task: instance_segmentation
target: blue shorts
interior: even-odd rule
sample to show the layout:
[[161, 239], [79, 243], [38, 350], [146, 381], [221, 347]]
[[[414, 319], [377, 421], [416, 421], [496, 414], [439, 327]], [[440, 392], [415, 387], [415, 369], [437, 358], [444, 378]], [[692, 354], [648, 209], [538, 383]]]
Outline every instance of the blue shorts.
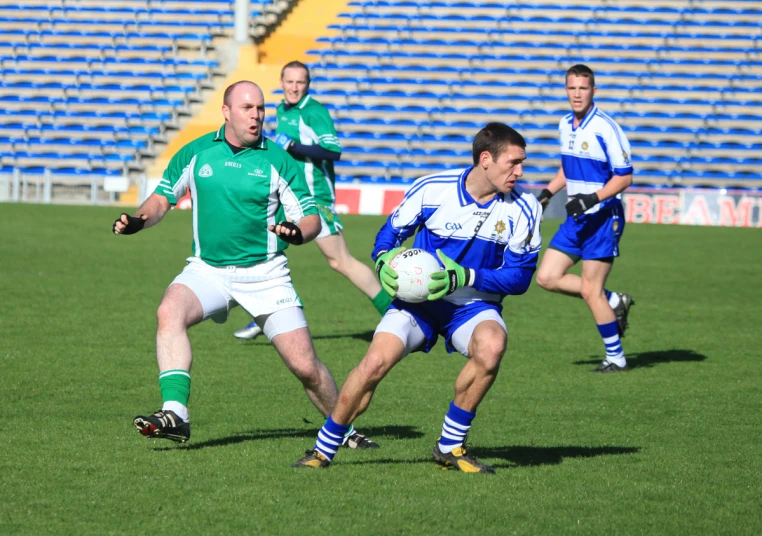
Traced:
[[619, 256], [619, 244], [625, 225], [624, 211], [620, 202], [613, 206], [592, 214], [582, 216], [576, 222], [570, 215], [559, 228], [550, 243], [549, 247], [567, 254], [575, 261], [580, 260], [593, 260], [614, 258]]
[[455, 349], [452, 344], [452, 337], [457, 329], [481, 312], [487, 310], [495, 310], [499, 316], [502, 312], [502, 304], [478, 301], [467, 305], [456, 305], [443, 300], [438, 300], [434, 302], [410, 303], [395, 299], [390, 307], [403, 311], [406, 311], [414, 317], [425, 336], [426, 340], [425, 346], [420, 349], [427, 353], [435, 346], [439, 335], [445, 336], [446, 349], [448, 353], [453, 353]]

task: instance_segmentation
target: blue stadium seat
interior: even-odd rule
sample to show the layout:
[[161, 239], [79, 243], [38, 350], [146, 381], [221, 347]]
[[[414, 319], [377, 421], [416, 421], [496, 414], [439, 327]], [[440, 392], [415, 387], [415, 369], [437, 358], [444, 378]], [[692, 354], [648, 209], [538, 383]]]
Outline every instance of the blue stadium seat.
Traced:
[[[486, 122], [497, 118], [515, 125], [529, 141], [532, 174], [554, 174], [557, 166], [557, 124], [569, 107], [563, 92], [563, 67], [578, 61], [594, 65], [599, 83], [598, 104], [621, 122], [633, 145], [633, 158], [649, 181], [666, 182], [684, 178], [684, 167], [699, 172], [728, 168], [727, 178], [759, 163], [754, 157], [761, 145], [762, 61], [757, 57], [762, 36], [757, 30], [762, 11], [752, 3], [719, 8], [703, 5], [522, 3], [509, 5], [470, 3], [463, 0], [436, 0], [423, 7], [416, 1], [356, 0], [311, 53], [315, 94], [335, 116], [346, 157], [336, 165], [342, 177], [365, 177], [373, 181], [406, 181], [449, 160], [469, 159], [470, 138]], [[81, 151], [128, 153], [130, 149], [141, 150], [180, 114], [190, 114], [189, 101], [217, 64], [212, 60], [185, 61], [175, 56], [177, 45], [211, 47], [210, 28], [230, 25], [232, 18], [214, 15], [231, 10], [229, 0], [190, 0], [167, 9], [160, 3], [43, 6], [19, 4], [16, 20], [27, 20], [26, 29], [0, 26], [0, 54], [3, 58], [0, 88], [0, 144], [42, 146], [70, 137]], [[275, 118], [273, 102], [267, 108], [266, 131], [273, 132]], [[105, 161], [104, 168], [121, 164], [118, 156]], [[82, 21], [78, 26], [63, 26], [68, 19]], [[261, 10], [262, 2], [252, 2], [251, 12]], [[56, 19], [39, 29], [36, 22]]]

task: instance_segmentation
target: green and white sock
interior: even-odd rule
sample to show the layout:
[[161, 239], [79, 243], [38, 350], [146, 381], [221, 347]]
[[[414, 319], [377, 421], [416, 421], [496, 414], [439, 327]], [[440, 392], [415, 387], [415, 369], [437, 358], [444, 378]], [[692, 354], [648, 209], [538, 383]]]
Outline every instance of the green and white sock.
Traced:
[[186, 422], [189, 417], [187, 407], [190, 395], [191, 379], [189, 371], [178, 369], [164, 371], [159, 374], [159, 384], [163, 402], [162, 410], [171, 410]]

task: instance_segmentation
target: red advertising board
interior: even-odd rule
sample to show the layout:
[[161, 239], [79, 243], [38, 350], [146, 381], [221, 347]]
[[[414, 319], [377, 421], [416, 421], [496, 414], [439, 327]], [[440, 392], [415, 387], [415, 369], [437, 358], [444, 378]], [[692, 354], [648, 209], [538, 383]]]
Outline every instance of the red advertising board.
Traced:
[[[762, 190], [744, 190], [697, 188], [662, 188], [630, 187], [623, 196], [626, 222], [635, 223], [672, 224], [710, 226], [762, 228]], [[406, 187], [401, 185], [383, 186], [372, 184], [336, 185], [337, 211], [344, 214], [390, 214], [402, 201]], [[185, 209], [191, 208], [189, 193], [178, 201], [178, 208]], [[561, 217], [563, 214], [552, 214], [551, 217]]]

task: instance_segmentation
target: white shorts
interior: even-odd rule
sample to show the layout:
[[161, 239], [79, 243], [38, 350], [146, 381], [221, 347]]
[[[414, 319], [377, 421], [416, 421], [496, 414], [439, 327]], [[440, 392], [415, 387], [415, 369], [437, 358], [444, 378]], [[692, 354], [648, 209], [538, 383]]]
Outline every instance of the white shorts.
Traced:
[[[399, 338], [405, 345], [405, 356], [410, 353], [423, 348], [426, 344], [427, 338], [417, 321], [409, 312], [403, 310], [389, 309], [376, 328], [376, 333], [381, 332], [391, 333]], [[479, 312], [456, 329], [451, 338], [451, 343], [454, 348], [465, 357], [469, 357], [468, 346], [476, 326], [483, 321], [493, 320], [497, 322], [507, 331], [504, 321], [497, 311], [491, 309]]]
[[[188, 259], [188, 264], [180, 274], [173, 280], [172, 284], [181, 284], [189, 288], [198, 298], [204, 311], [204, 319], [211, 318], [218, 323], [226, 322], [230, 310], [238, 304], [249, 313], [265, 331], [269, 338], [286, 331], [290, 331], [307, 325], [301, 310], [302, 303], [292, 284], [285, 256], [281, 255], [270, 261], [250, 267], [213, 267], [195, 256]], [[268, 334], [267, 320], [275, 313], [290, 308], [298, 308], [298, 316], [288, 315], [289, 320], [296, 324], [283, 332], [284, 325], [277, 328], [278, 333]], [[274, 326], [276, 318], [285, 318], [284, 314], [275, 316], [270, 324]]]

